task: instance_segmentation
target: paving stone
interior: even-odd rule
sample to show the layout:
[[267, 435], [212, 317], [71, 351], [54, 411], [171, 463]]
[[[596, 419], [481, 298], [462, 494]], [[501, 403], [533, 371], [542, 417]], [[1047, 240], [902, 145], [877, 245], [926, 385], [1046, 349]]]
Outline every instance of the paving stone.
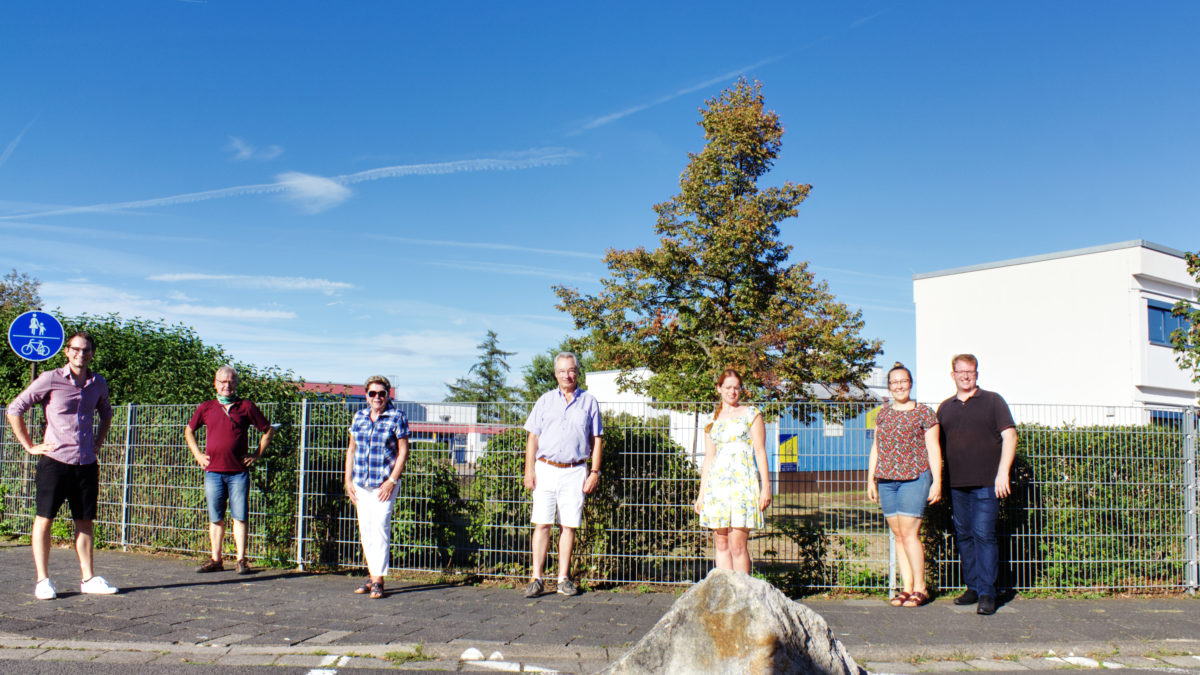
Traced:
[[44, 660], [63, 661], [89, 661], [100, 655], [102, 652], [94, 650], [49, 649], [34, 659], [40, 661]]
[[973, 659], [965, 662], [972, 667], [980, 670], [997, 671], [1012, 671], [1029, 670], [1025, 666], [1015, 661], [996, 659]]
[[9, 660], [32, 660], [36, 658], [47, 651], [46, 649], [32, 648], [0, 648], [0, 659]]
[[363, 656], [344, 656], [337, 659], [337, 668], [384, 668], [388, 663], [382, 659]]
[[217, 665], [224, 666], [264, 666], [273, 664], [278, 656], [271, 654], [227, 654], [222, 656], [215, 661]]
[[304, 641], [304, 644], [330, 644], [347, 636], [352, 634], [352, 631], [336, 630], [331, 630], [315, 636]]
[[103, 663], [134, 664], [144, 664], [156, 660], [161, 654], [157, 652], [131, 651], [110, 651], [101, 653], [92, 662]]
[[910, 663], [890, 662], [868, 662], [860, 664], [870, 672], [883, 673], [915, 673], [919, 672], [918, 667]]
[[1200, 656], [1192, 655], [1176, 655], [1174, 656], [1162, 656], [1158, 657], [1160, 660], [1172, 665], [1191, 668], [1200, 668]]
[[210, 644], [225, 645], [226, 646], [243, 642], [255, 636], [242, 633], [233, 633], [235, 634], [222, 635], [212, 638], [206, 642]]
[[1111, 657], [1111, 660], [1129, 667], [1142, 668], [1163, 667], [1164, 663], [1156, 659], [1143, 656], [1134, 655], [1126, 656], [1119, 656]]
[[975, 670], [965, 662], [952, 660], [940, 660], [938, 661], [929, 661], [922, 663], [918, 666], [920, 672], [950, 672], [970, 670]]
[[273, 665], [282, 666], [319, 667], [334, 665], [340, 657], [336, 655], [293, 654], [292, 654], [278, 656]]
[[1023, 657], [1017, 660], [1022, 665], [1031, 670], [1039, 670], [1054, 669], [1071, 668], [1076, 667], [1060, 659], [1040, 657]]

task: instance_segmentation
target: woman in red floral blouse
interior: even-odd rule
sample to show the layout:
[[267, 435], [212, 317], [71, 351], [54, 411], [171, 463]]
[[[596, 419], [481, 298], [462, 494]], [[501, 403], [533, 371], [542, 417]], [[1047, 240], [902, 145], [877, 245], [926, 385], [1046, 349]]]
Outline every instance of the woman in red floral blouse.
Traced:
[[876, 418], [875, 438], [871, 449], [867, 480], [868, 497], [881, 505], [887, 522], [900, 548], [897, 559], [903, 582], [903, 590], [891, 599], [892, 606], [920, 607], [929, 601], [924, 575], [924, 554], [919, 532], [925, 505], [935, 503], [941, 499], [942, 462], [937, 417], [931, 409], [910, 399], [912, 384], [911, 372], [897, 361], [888, 374], [888, 386], [893, 398], [892, 402], [883, 406]]

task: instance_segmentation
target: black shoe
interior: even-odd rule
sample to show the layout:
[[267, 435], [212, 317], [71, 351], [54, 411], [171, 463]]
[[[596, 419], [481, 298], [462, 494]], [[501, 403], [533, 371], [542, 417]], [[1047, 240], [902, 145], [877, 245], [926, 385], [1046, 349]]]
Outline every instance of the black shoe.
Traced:
[[978, 598], [977, 614], [982, 615], [993, 615], [996, 611], [996, 602], [994, 597], [990, 595], [983, 595]]
[[953, 601], [955, 605], [964, 606], [974, 604], [980, 599], [976, 591], [968, 589], [966, 592], [957, 597]]

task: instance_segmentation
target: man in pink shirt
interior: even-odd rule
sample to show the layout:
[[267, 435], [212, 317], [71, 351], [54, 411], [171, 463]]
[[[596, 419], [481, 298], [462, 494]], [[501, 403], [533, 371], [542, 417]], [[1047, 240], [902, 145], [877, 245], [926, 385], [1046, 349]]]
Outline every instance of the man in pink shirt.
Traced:
[[[113, 417], [106, 380], [101, 375], [90, 370], [96, 344], [89, 334], [81, 332], [71, 336], [64, 351], [67, 359], [66, 367], [43, 373], [6, 408], [6, 418], [17, 440], [26, 451], [39, 457], [35, 477], [37, 508], [31, 534], [31, 542], [37, 577], [34, 597], [44, 600], [57, 598], [56, 589], [49, 578], [48, 561], [51, 539], [51, 525], [64, 501], [69, 504], [75, 528], [75, 546], [82, 573], [81, 592], [85, 594], [113, 594], [119, 590], [93, 572], [93, 522], [96, 516], [99, 487], [99, 472], [97, 453], [104, 443]], [[44, 442], [34, 445], [22, 415], [34, 405], [43, 405], [46, 422]], [[97, 410], [100, 415], [99, 428], [93, 432]]]

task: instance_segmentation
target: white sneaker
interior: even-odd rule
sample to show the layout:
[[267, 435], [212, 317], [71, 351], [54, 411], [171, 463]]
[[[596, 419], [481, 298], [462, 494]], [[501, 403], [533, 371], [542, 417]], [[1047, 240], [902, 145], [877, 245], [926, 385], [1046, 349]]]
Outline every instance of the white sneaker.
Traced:
[[49, 578], [45, 578], [39, 581], [38, 581], [35, 587], [35, 597], [39, 600], [51, 600], [57, 598], [56, 590], [53, 584]]
[[94, 576], [89, 579], [81, 583], [81, 593], [86, 594], [96, 594], [103, 595], [114, 594], [118, 592], [117, 588], [111, 585], [102, 576]]

